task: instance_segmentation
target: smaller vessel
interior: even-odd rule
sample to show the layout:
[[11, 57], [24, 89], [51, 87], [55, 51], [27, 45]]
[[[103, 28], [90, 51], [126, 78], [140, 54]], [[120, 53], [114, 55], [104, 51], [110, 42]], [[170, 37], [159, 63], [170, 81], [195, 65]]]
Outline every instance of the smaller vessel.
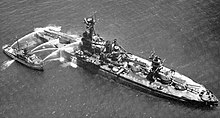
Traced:
[[43, 60], [41, 59], [37, 56], [35, 54], [29, 53], [27, 49], [26, 48], [22, 49], [13, 48], [12, 46], [8, 45], [4, 45], [2, 48], [4, 53], [8, 56], [24, 65], [26, 65], [26, 66], [31, 68], [34, 69], [38, 70], [43, 71]]
[[62, 30], [59, 28], [57, 29], [53, 27], [46, 27], [44, 28], [37, 28], [34, 32], [30, 33], [19, 39], [11, 45], [6, 45], [2, 47], [3, 51], [6, 55], [19, 62], [33, 69], [39, 70], [43, 70], [43, 59], [36, 55], [36, 52], [43, 51], [45, 51], [42, 49], [48, 48], [46, 45], [52, 46], [54, 49], [62, 47], [68, 44], [72, 43], [76, 41], [78, 37], [76, 35], [75, 37], [59, 31]]

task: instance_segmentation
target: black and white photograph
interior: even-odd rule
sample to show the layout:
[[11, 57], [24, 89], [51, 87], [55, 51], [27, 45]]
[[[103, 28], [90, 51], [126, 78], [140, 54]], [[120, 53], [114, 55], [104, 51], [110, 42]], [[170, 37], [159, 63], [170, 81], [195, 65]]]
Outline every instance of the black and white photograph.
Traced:
[[218, 118], [220, 114], [219, 100], [220, 94], [220, 0], [0, 0], [0, 96], [0, 118]]

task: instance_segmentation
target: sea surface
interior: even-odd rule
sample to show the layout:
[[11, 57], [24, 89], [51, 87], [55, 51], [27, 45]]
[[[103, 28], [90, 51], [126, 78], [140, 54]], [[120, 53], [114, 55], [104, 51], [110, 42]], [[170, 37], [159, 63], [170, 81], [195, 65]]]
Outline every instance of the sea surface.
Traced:
[[[97, 21], [96, 28], [96, 33], [100, 34], [104, 39], [109, 40], [118, 39], [118, 41], [127, 51], [147, 59], [151, 51], [155, 51], [162, 59], [166, 59], [165, 66], [172, 68], [183, 74], [188, 76], [198, 83], [202, 84], [209, 89], [220, 99], [220, 0], [0, 0], [0, 48], [5, 44], [10, 44], [14, 42], [19, 38], [33, 31], [35, 28], [49, 26], [62, 26], [62, 31], [71, 34], [81, 34], [84, 30], [83, 18], [96, 14]], [[10, 59], [0, 51], [0, 118], [75, 118], [79, 117], [104, 118], [216, 118], [220, 116], [220, 108], [218, 107], [211, 109], [198, 107], [193, 105], [188, 105], [171, 100], [140, 92], [136, 90], [118, 84], [98, 75], [94, 75], [80, 67], [76, 68], [69, 66], [63, 66], [60, 62], [56, 61], [47, 63], [44, 72], [32, 70]]]

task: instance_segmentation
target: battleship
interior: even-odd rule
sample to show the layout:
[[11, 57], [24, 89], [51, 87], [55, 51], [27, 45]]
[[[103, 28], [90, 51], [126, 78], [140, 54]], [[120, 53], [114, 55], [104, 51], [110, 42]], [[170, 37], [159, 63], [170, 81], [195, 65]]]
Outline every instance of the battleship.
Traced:
[[[43, 60], [34, 54], [45, 50], [60, 51], [57, 49], [62, 49], [63, 53], [68, 60], [77, 64], [78, 66], [88, 70], [93, 73], [98, 74], [107, 78], [115, 81], [118, 83], [146, 92], [150, 92], [163, 97], [170, 98], [180, 101], [191, 103], [195, 103], [208, 106], [218, 106], [218, 100], [216, 96], [209, 90], [202, 85], [193, 81], [193, 80], [186, 76], [181, 74], [175, 70], [167, 68], [163, 64], [165, 60], [163, 60], [153, 52], [149, 57], [149, 59], [145, 59], [135, 55], [127, 52], [117, 41], [117, 39], [112, 40], [114, 41], [105, 40], [98, 34], [96, 34], [94, 26], [96, 22], [94, 17], [83, 18], [86, 26], [85, 32], [83, 32], [82, 36], [74, 37], [72, 36], [53, 29], [42, 29], [33, 33], [29, 34], [18, 40], [14, 44], [10, 45], [6, 45], [2, 48], [4, 53], [15, 60], [33, 69], [43, 70], [44, 62], [44, 58]], [[70, 47], [79, 39], [81, 40], [76, 50], [75, 47]], [[51, 44], [52, 48], [46, 47], [46, 44]], [[70, 51], [67, 51], [67, 47]]]
[[143, 91], [148, 91], [160, 96], [190, 103], [194, 103], [203, 105], [208, 106], [218, 106], [218, 99], [211, 91], [207, 89], [202, 85], [193, 81], [193, 80], [188, 77], [183, 75], [176, 71], [168, 68], [163, 65], [164, 61], [158, 56], [154, 52], [150, 55], [149, 59], [145, 59], [127, 52], [122, 46], [118, 44], [117, 39], [114, 39], [114, 41], [106, 41], [96, 33], [94, 28], [95, 24], [95, 20], [92, 16], [87, 18], [84, 18], [84, 22], [86, 26], [86, 30], [83, 34], [81, 39], [81, 43], [78, 50], [74, 52], [72, 56], [70, 56], [72, 60], [77, 62], [77, 65], [93, 73], [98, 74], [107, 78], [128, 86], [136, 88]]

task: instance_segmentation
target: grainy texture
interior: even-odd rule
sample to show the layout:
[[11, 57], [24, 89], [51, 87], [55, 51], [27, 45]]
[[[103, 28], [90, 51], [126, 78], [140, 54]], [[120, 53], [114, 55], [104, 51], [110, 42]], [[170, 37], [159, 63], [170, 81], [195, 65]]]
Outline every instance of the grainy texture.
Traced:
[[[220, 98], [220, 58], [220, 0], [0, 0], [0, 33], [1, 41], [0, 46], [16, 41], [15, 37], [21, 37], [28, 33], [33, 31], [34, 28], [52, 25], [62, 26], [62, 31], [75, 34], [79, 34], [83, 32], [84, 26], [82, 22], [83, 18], [93, 14], [95, 12], [98, 19], [96, 27], [97, 32], [107, 40], [118, 38], [119, 43], [123, 45], [128, 51], [145, 58], [149, 55], [150, 51], [155, 50], [162, 58], [166, 58], [165, 65], [171, 68], [176, 69], [181, 73], [204, 85], [215, 93], [218, 98]], [[25, 67], [18, 63], [14, 63], [6, 69], [0, 71], [0, 118], [55, 118], [96, 117], [101, 118], [106, 117], [126, 117], [137, 118], [141, 117], [150, 118], [174, 118], [181, 117], [188, 118], [204, 117], [214, 118], [220, 116], [219, 107], [213, 110], [208, 110], [185, 105], [174, 101], [157, 97], [147, 94], [141, 93], [135, 90], [117, 84], [97, 75], [93, 75], [86, 71], [80, 68], [62, 67], [59, 62], [50, 62], [46, 67], [45, 72], [38, 72]], [[10, 59], [0, 52], [0, 63]]]

